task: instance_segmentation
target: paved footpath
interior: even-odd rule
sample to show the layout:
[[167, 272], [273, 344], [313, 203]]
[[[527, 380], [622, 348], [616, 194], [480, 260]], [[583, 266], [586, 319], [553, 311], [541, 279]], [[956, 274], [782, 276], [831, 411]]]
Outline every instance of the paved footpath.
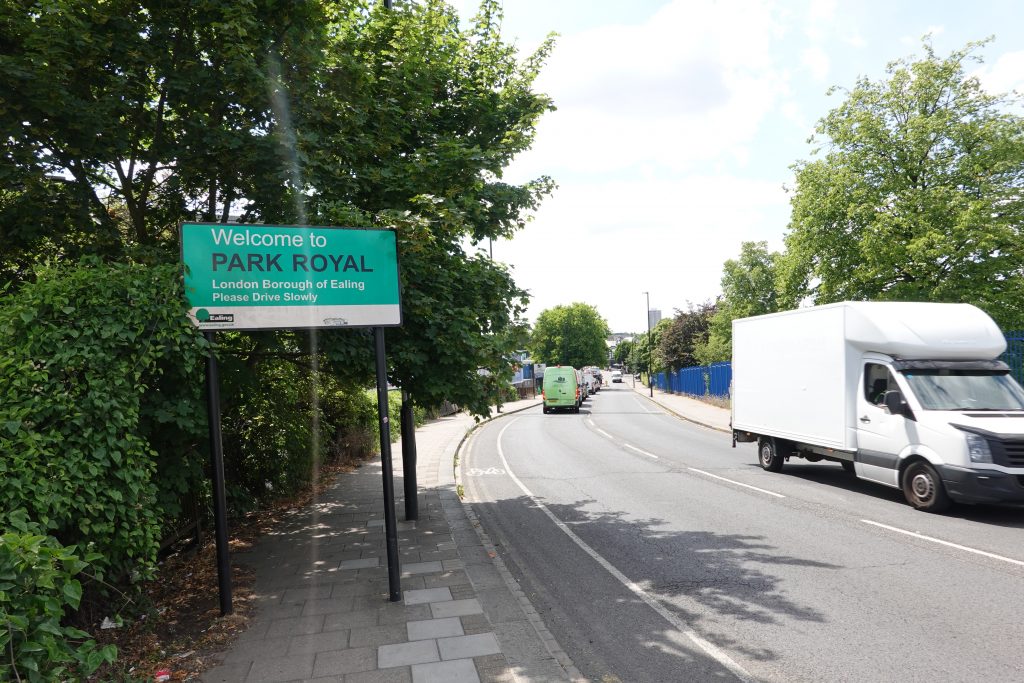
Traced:
[[[249, 627], [223, 655], [220, 665], [201, 676], [206, 683], [329, 681], [348, 683], [507, 683], [515, 681], [571, 681], [578, 675], [493, 552], [474, 515], [457, 497], [452, 458], [475, 420], [462, 414], [433, 421], [417, 429], [417, 473], [419, 489], [419, 520], [397, 522], [403, 593], [401, 602], [389, 602], [381, 462], [379, 458], [340, 476], [319, 499], [292, 514], [247, 552], [234, 554], [231, 559], [254, 569], [257, 609]], [[396, 520], [404, 520], [401, 444], [394, 445]], [[505, 414], [540, 404], [537, 399], [503, 405]]]
[[653, 397], [650, 396], [650, 388], [636, 380], [625, 379], [624, 384], [632, 384], [634, 391], [652, 400], [663, 407], [669, 412], [685, 420], [731, 434], [731, 411], [727, 408], [720, 407], [695, 399], [686, 396], [664, 392], [656, 388], [653, 391]]

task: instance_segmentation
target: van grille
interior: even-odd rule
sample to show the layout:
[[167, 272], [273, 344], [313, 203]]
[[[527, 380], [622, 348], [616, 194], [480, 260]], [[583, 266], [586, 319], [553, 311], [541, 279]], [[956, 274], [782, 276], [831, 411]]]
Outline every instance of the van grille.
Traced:
[[1010, 441], [996, 440], [990, 440], [990, 444], [993, 452], [994, 460], [999, 464], [1010, 467], [1024, 467], [1024, 440], [1014, 440]]

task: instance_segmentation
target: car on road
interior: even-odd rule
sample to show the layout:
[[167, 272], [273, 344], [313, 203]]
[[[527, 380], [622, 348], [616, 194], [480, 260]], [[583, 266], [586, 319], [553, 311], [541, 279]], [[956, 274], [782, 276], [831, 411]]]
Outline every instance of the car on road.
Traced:
[[543, 401], [543, 412], [547, 414], [559, 409], [563, 409], [578, 413], [581, 400], [581, 387], [578, 378], [578, 371], [570, 366], [557, 366], [555, 367], [547, 367], [544, 374], [542, 395]]
[[622, 375], [621, 371], [617, 370], [613, 370], [611, 373], [611, 383], [622, 383], [623, 381]]

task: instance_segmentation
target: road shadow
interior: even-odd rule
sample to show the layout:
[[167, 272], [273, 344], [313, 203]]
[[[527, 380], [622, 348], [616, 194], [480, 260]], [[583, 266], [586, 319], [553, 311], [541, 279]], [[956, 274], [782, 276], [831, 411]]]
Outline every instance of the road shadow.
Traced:
[[[878, 499], [907, 505], [902, 491], [858, 478], [845, 472], [837, 463], [797, 463], [787, 462], [780, 474], [831, 487]], [[957, 503], [943, 515], [988, 525], [1024, 529], [1024, 505], [961, 504]], [[758, 464], [750, 464], [751, 467], [760, 468]]]
[[[536, 596], [541, 604], [535, 604], [566, 647], [589, 680], [601, 680], [608, 674], [624, 680], [732, 680], [734, 675], [686, 633], [690, 630], [730, 656], [772, 662], [780, 657], [771, 647], [754, 646], [731, 635], [728, 625], [737, 619], [755, 626], [799, 622], [821, 624], [828, 620], [824, 606], [802, 604], [789, 596], [782, 583], [794, 575], [780, 570], [784, 567], [800, 567], [802, 572], [838, 573], [846, 568], [814, 559], [781, 553], [768, 537], [745, 534], [721, 534], [706, 530], [672, 530], [662, 518], [637, 519], [622, 512], [594, 512], [595, 501], [581, 500], [571, 504], [544, 504], [572, 533], [598, 548], [601, 556], [678, 621], [674, 626], [591, 556], [546, 521], [531, 498], [521, 497], [472, 505], [488, 527], [496, 525], [492, 538], [514, 538], [528, 517], [544, 535], [508, 549], [506, 560], [531, 597]], [[593, 629], [592, 624], [629, 625]]]

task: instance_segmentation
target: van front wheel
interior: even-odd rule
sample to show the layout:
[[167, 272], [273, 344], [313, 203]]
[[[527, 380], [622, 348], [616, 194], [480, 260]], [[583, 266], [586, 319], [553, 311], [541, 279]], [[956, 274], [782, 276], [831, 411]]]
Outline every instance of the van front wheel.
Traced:
[[772, 472], [781, 472], [784, 462], [784, 458], [779, 454], [774, 439], [762, 437], [758, 443], [759, 463], [764, 470]]
[[915, 508], [927, 512], [938, 513], [946, 510], [950, 507], [951, 502], [940, 477], [934, 467], [924, 461], [919, 460], [909, 465], [904, 473], [903, 482], [903, 489], [906, 500]]

